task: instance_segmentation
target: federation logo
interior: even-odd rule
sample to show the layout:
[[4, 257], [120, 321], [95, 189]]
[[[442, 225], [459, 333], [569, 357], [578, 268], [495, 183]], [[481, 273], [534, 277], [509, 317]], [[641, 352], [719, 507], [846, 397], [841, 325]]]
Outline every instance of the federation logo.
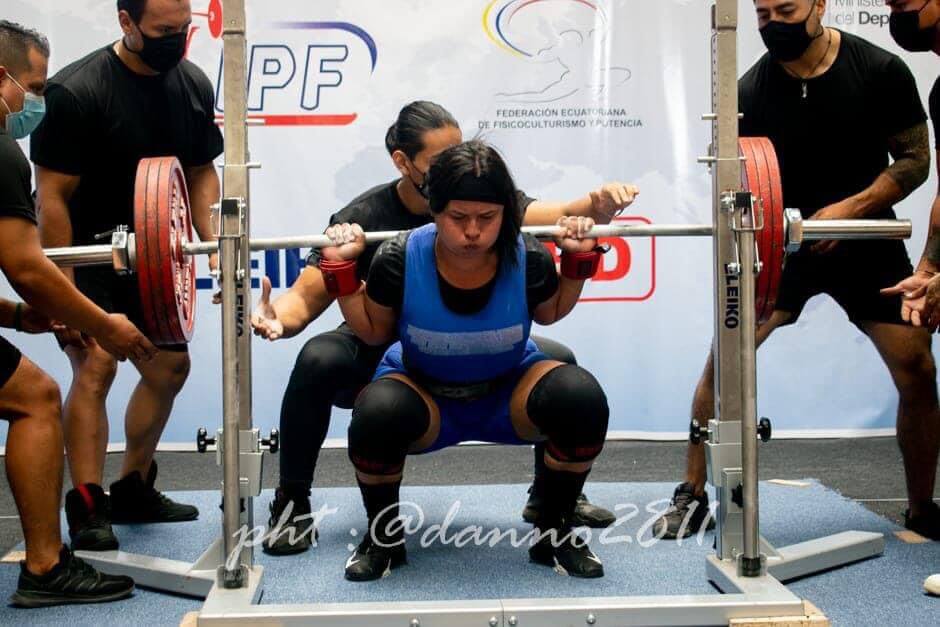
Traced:
[[[355, 110], [378, 63], [378, 48], [372, 36], [360, 26], [349, 22], [334, 21], [291, 20], [265, 23], [253, 28], [247, 51], [247, 70], [248, 120], [255, 124], [266, 126], [342, 126], [352, 124], [358, 116]], [[201, 19], [191, 27], [187, 53], [202, 67], [218, 67], [215, 77], [217, 121], [224, 121], [223, 96], [224, 60], [220, 46], [224, 27], [221, 0], [212, 0], [205, 11], [193, 11], [194, 16], [205, 20], [205, 29], [209, 37], [196, 37], [204, 28]]]
[[537, 71], [536, 87], [523, 91], [506, 91], [495, 94], [500, 101], [523, 103], [546, 103], [557, 102], [579, 94], [602, 100], [613, 88], [630, 80], [631, 72], [628, 67], [610, 64], [610, 20], [602, 5], [594, 0], [491, 0], [487, 5], [482, 16], [483, 28], [487, 38], [504, 52], [522, 61], [546, 67]]

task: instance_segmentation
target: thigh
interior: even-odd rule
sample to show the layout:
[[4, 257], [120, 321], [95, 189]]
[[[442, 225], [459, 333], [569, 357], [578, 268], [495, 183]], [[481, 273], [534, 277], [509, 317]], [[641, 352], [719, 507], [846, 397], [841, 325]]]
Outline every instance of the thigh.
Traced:
[[577, 361], [575, 355], [571, 349], [560, 342], [544, 337], [532, 335], [531, 339], [535, 344], [539, 351], [545, 354], [549, 359], [573, 365], [577, 365]]
[[[139, 283], [136, 275], [118, 275], [111, 271], [111, 277], [103, 280], [107, 290], [113, 312], [123, 314], [140, 329], [145, 332], [148, 327], [141, 297]], [[188, 353], [188, 347], [187, 343], [161, 345], [160, 350], [164, 353]], [[163, 306], [159, 302], [153, 306]], [[154, 312], [152, 316], [158, 315]]]
[[0, 390], [7, 383], [19, 366], [21, 361], [22, 355], [18, 348], [8, 341], [5, 337], [0, 336]]
[[936, 375], [933, 355], [931, 349], [931, 334], [923, 328], [916, 328], [908, 325], [879, 322], [863, 322], [858, 325], [873, 342], [894, 380], [899, 386], [910, 383], [927, 382], [933, 385]]
[[75, 284], [78, 290], [106, 312], [111, 313], [127, 313], [118, 310], [114, 295], [114, 284], [116, 277], [115, 271], [111, 268], [95, 266], [74, 267]]
[[826, 266], [828, 261], [804, 248], [788, 257], [781, 277], [773, 314], [780, 312], [788, 315], [784, 317], [778, 317], [778, 325], [794, 323], [799, 317], [808, 300], [823, 291], [822, 278], [827, 271]]
[[297, 356], [292, 373], [288, 393], [300, 387], [315, 386], [319, 392], [328, 396], [332, 404], [347, 409], [352, 408], [357, 395], [372, 379], [384, 347], [371, 347], [364, 343], [344, 325], [340, 328], [317, 335], [306, 342]]
[[880, 289], [891, 286], [911, 275], [914, 271], [902, 241], [848, 241], [839, 243], [844, 247], [837, 258], [837, 266], [828, 279], [826, 290], [846, 312], [850, 320], [863, 331], [865, 323], [885, 323], [900, 326], [906, 324], [901, 317], [901, 295], [883, 296]]

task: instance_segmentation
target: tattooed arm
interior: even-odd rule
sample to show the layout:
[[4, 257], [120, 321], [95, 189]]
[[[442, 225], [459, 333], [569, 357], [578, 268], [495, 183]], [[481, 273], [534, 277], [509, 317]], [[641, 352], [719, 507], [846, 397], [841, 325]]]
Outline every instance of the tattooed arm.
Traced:
[[905, 198], [926, 181], [929, 173], [930, 161], [929, 139], [926, 121], [899, 133], [889, 139], [889, 149], [894, 161], [884, 172], [899, 188], [900, 196], [891, 203], [896, 203]]
[[[928, 236], [922, 256], [916, 270], [934, 273], [940, 271], [940, 188], [933, 202], [930, 217]], [[940, 151], [936, 152], [938, 173], [940, 171]]]
[[[813, 215], [813, 219], [857, 219], [870, 217], [900, 201], [925, 181], [928, 175], [930, 160], [928, 132], [926, 121], [899, 133], [889, 139], [889, 151], [895, 161], [881, 173], [869, 187], [850, 197], [822, 208]], [[820, 253], [829, 252], [837, 245], [832, 239], [815, 243], [810, 249]]]

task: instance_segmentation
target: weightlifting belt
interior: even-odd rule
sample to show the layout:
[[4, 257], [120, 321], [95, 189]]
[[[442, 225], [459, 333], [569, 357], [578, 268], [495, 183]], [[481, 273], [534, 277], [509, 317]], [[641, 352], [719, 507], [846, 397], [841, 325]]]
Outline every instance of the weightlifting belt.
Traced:
[[514, 375], [511, 371], [491, 379], [475, 382], [445, 382], [431, 377], [416, 369], [408, 369], [407, 360], [403, 359], [409, 377], [430, 394], [451, 400], [466, 402], [474, 401], [492, 394], [511, 381]]

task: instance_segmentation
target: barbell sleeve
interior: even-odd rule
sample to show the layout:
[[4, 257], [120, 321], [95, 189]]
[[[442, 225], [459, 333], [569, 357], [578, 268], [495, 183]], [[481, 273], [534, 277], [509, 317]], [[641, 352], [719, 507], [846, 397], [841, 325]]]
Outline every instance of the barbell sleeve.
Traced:
[[112, 265], [112, 247], [107, 245], [87, 245], [70, 247], [50, 248], [44, 250], [47, 257], [56, 264], [63, 267], [70, 267], [92, 265]]
[[910, 220], [881, 220], [849, 219], [847, 220], [806, 220], [802, 222], [803, 241], [818, 240], [843, 239], [857, 240], [876, 239], [905, 239], [911, 237], [912, 227]]

